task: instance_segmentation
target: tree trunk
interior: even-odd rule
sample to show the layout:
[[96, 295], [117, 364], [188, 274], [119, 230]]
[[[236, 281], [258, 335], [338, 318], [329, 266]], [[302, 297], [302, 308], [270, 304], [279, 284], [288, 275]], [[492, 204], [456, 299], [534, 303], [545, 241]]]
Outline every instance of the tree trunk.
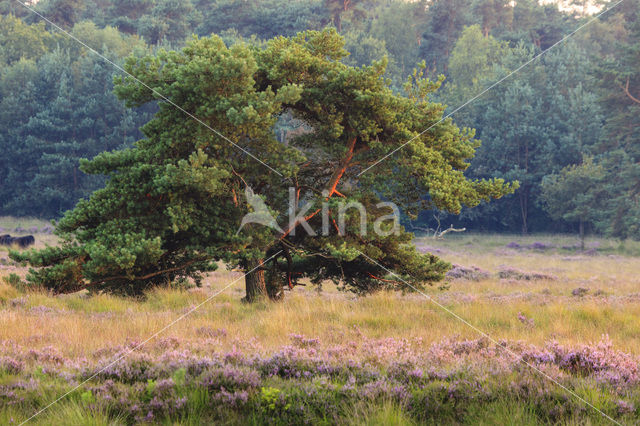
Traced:
[[268, 298], [272, 301], [282, 300], [284, 297], [283, 287], [277, 271], [277, 266], [274, 262], [268, 274], [265, 268], [263, 258], [255, 261], [247, 261], [245, 269], [245, 279], [246, 295], [244, 301], [250, 303], [254, 302], [263, 298]]
[[585, 242], [584, 225], [584, 221], [582, 220], [580, 220], [579, 225], [579, 231], [581, 246], [581, 251], [584, 251], [585, 247]]
[[265, 271], [263, 268], [263, 259], [246, 261], [245, 272], [245, 277], [246, 295], [244, 299], [245, 301], [250, 303], [259, 300], [259, 299], [267, 296], [265, 275]]
[[528, 190], [524, 191], [524, 189], [520, 194], [519, 198], [520, 198], [521, 217], [522, 221], [522, 234], [527, 236], [528, 232]]

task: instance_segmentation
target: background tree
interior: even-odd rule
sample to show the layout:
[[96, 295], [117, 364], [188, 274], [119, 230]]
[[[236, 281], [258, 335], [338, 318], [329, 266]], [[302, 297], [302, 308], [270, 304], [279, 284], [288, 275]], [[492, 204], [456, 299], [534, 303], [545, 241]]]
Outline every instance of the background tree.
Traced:
[[365, 19], [369, 11], [376, 5], [377, 1], [375, 0], [323, 0], [323, 5], [327, 13], [330, 17], [332, 24], [337, 28], [338, 32], [342, 32], [343, 28], [343, 23], [345, 21], [351, 25], [357, 25]]
[[22, 5], [14, 0], [0, 0], [0, 15], [10, 15], [21, 19], [25, 19], [30, 16], [31, 12]]
[[[597, 148], [602, 163], [608, 172], [607, 187], [610, 198], [607, 207], [606, 219], [600, 223], [600, 228], [611, 235], [623, 238], [640, 238], [640, 172], [640, 142], [637, 130], [640, 126], [640, 38], [640, 23], [637, 19], [640, 15], [640, 6], [634, 3], [625, 6], [620, 13], [625, 25], [619, 41], [614, 45], [613, 54], [609, 56], [600, 65], [597, 72], [602, 89], [602, 106], [607, 112], [606, 123], [601, 141]], [[620, 21], [612, 16], [611, 21]]]
[[[505, 227], [514, 229], [519, 222], [521, 232], [526, 233], [533, 229], [539, 229], [550, 220], [540, 204], [540, 185], [544, 176], [555, 173], [567, 165], [580, 163], [583, 154], [595, 146], [599, 138], [602, 119], [596, 96], [584, 90], [581, 82], [589, 80], [590, 63], [587, 54], [574, 44], [569, 43], [560, 50], [549, 53], [506, 81], [499, 90], [489, 91], [458, 116], [461, 123], [477, 129], [477, 133], [483, 144], [472, 164], [471, 175], [480, 177], [499, 176], [508, 180], [518, 179], [521, 185], [514, 197], [507, 197], [494, 204], [480, 207], [476, 214], [489, 221], [487, 227]], [[445, 97], [453, 95], [455, 100], [472, 97], [534, 56], [534, 49], [523, 44], [511, 49], [488, 38], [483, 44], [479, 39], [480, 34], [471, 27], [465, 33], [451, 58], [454, 73], [449, 90], [444, 92]], [[463, 58], [471, 51], [476, 52], [471, 58], [477, 67], [467, 69]], [[462, 217], [478, 221], [478, 217], [466, 215]], [[470, 48], [476, 42], [480, 48], [476, 51]], [[457, 66], [459, 58], [462, 66]], [[457, 79], [462, 81], [458, 87]]]
[[549, 214], [555, 219], [561, 219], [571, 222], [579, 222], [579, 234], [582, 251], [585, 247], [585, 223], [594, 223], [600, 219], [597, 207], [602, 201], [602, 184], [606, 175], [602, 166], [594, 164], [593, 159], [588, 157], [579, 165], [573, 165], [562, 169], [560, 173], [546, 176], [542, 182], [541, 191], [541, 197]]
[[149, 14], [142, 16], [139, 21], [138, 26], [138, 34], [142, 36], [149, 44], [156, 45], [161, 41], [165, 40], [171, 43], [180, 42], [193, 33], [192, 29], [196, 27], [202, 19], [200, 12], [194, 7], [190, 0], [158, 0], [154, 5]]
[[43, 0], [36, 3], [36, 7], [41, 14], [54, 23], [64, 28], [69, 29], [80, 20], [81, 13], [85, 7], [84, 0]]
[[429, 69], [438, 73], [447, 73], [448, 58], [461, 32], [465, 26], [472, 24], [471, 11], [471, 0], [436, 0], [430, 4], [427, 10], [427, 22], [420, 45], [420, 55], [426, 62]]
[[370, 64], [374, 61], [379, 61], [386, 57], [389, 58], [389, 53], [386, 48], [386, 44], [384, 40], [378, 39], [371, 36], [364, 32], [358, 31], [354, 31], [344, 34], [345, 44], [345, 48], [349, 51], [349, 55], [344, 58], [343, 62], [352, 66], [360, 66]]
[[513, 22], [514, 8], [510, 5], [508, 1], [502, 0], [479, 0], [473, 3], [473, 12], [481, 21], [481, 27], [482, 33], [486, 38], [496, 27], [501, 27], [505, 29], [511, 29]]
[[[483, 36], [480, 25], [473, 25], [466, 28], [461, 34], [449, 58], [448, 73], [445, 88], [438, 98], [446, 102], [452, 109], [460, 106], [469, 100], [479, 95], [491, 81], [497, 80], [499, 65], [509, 53], [507, 44], [498, 40], [491, 36]], [[457, 120], [471, 126], [477, 113], [472, 107], [457, 112]]]
[[[113, 0], [105, 11], [105, 24], [110, 25], [117, 28], [121, 31], [130, 34], [138, 34], [139, 20], [143, 17], [151, 13], [154, 3], [150, 0]], [[98, 6], [101, 2], [97, 2], [94, 6]]]
[[369, 33], [378, 39], [383, 40], [396, 69], [389, 75], [395, 79], [397, 88], [401, 91], [402, 85], [415, 66], [421, 61], [418, 55], [420, 38], [417, 33], [421, 32], [412, 23], [422, 3], [414, 3], [398, 4], [394, 3], [389, 5], [379, 7], [376, 11], [376, 18], [372, 21]]
[[[5, 214], [57, 217], [74, 206], [76, 202], [104, 184], [103, 177], [85, 175], [78, 169], [80, 158], [92, 157], [103, 151], [116, 149], [132, 144], [140, 135], [138, 128], [150, 116], [141, 110], [125, 109], [112, 92], [114, 67], [89, 53], [84, 47], [69, 43], [67, 39], [58, 40], [40, 25], [27, 26], [22, 34], [31, 34], [34, 42], [25, 41], [12, 46], [10, 58], [23, 58], [11, 62], [0, 71], [0, 124], [5, 130], [0, 147], [2, 176], [0, 184], [0, 211]], [[73, 33], [118, 62], [119, 55], [127, 55], [137, 48], [144, 49], [144, 44], [135, 38], [127, 39], [112, 28], [98, 29], [92, 23], [80, 23], [73, 28]], [[50, 51], [51, 40], [56, 40], [57, 47]], [[34, 45], [45, 51], [31, 60], [38, 52]], [[2, 17], [3, 21], [14, 19], [10, 17]]]
[[203, 15], [203, 21], [196, 30], [197, 34], [205, 36], [213, 33], [218, 34], [231, 29], [236, 30], [240, 36], [248, 38], [253, 35], [261, 39], [269, 39], [279, 35], [290, 36], [308, 29], [318, 29], [330, 22], [330, 18], [324, 9], [321, 0], [302, 0], [294, 2], [278, 0], [259, 0], [250, 2], [239, 0], [225, 0], [213, 2], [206, 0], [201, 0], [194, 3], [196, 7]]
[[45, 30], [44, 24], [30, 25], [11, 15], [6, 16], [0, 16], [0, 60], [5, 65], [10, 65], [14, 62], [21, 59], [36, 59], [53, 47], [55, 38]]

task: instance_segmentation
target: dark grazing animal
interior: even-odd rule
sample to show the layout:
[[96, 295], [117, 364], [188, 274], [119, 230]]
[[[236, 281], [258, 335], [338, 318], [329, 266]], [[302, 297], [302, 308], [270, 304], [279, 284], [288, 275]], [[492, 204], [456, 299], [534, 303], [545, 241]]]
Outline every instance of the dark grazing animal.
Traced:
[[32, 235], [30, 235], [26, 236], [13, 238], [12, 244], [17, 244], [19, 247], [24, 248], [28, 247], [31, 245], [35, 244], [35, 239]]
[[0, 245], [10, 246], [15, 244], [21, 248], [26, 248], [35, 243], [35, 238], [31, 235], [20, 237], [12, 237], [7, 234], [0, 236]]

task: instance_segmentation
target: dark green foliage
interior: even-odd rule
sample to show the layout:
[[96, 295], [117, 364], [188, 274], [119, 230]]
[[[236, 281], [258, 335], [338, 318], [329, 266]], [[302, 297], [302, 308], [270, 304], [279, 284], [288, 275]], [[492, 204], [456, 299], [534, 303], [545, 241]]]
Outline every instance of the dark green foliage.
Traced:
[[203, 21], [195, 32], [200, 35], [219, 34], [226, 30], [235, 29], [241, 36], [248, 37], [255, 35], [262, 39], [269, 39], [279, 35], [290, 36], [308, 29], [319, 29], [329, 22], [329, 16], [322, 10], [321, 1], [317, 0], [305, 0], [293, 2], [278, 0], [260, 0], [248, 2], [239, 0], [226, 0], [211, 2], [204, 0], [196, 2], [197, 8], [203, 13]]
[[597, 149], [601, 162], [607, 171], [607, 178], [603, 181], [604, 189], [608, 194], [608, 201], [603, 206], [604, 214], [599, 226], [606, 232], [618, 237], [640, 239], [640, 132], [640, 55], [640, 8], [637, 3], [631, 3], [623, 8], [621, 12], [624, 24], [619, 39], [613, 46], [613, 55], [608, 56], [598, 70], [603, 92], [603, 104], [608, 112], [606, 124], [602, 140]]
[[543, 180], [541, 188], [541, 197], [548, 212], [555, 219], [561, 219], [571, 222], [578, 222], [582, 249], [584, 249], [584, 223], [595, 223], [603, 218], [600, 217], [602, 210], [598, 207], [602, 205], [606, 195], [603, 190], [603, 185], [605, 174], [603, 167], [593, 163], [593, 159], [586, 157], [580, 165], [573, 165], [562, 169], [559, 173], [546, 176]]
[[[568, 42], [562, 48], [548, 53], [505, 81], [502, 86], [483, 95], [458, 115], [463, 124], [477, 128], [477, 136], [484, 142], [472, 164], [471, 172], [474, 177], [498, 176], [508, 179], [518, 179], [522, 185], [515, 195], [492, 205], [483, 206], [475, 212], [465, 213], [464, 217], [481, 223], [490, 228], [519, 229], [525, 234], [533, 229], [540, 230], [549, 219], [544, 212], [540, 196], [540, 186], [543, 178], [569, 165], [580, 163], [583, 153], [588, 153], [598, 144], [604, 119], [597, 96], [583, 88], [590, 80], [589, 72], [590, 62], [587, 53], [577, 45]], [[479, 27], [469, 27], [463, 33], [450, 59], [451, 81], [443, 97], [452, 99], [456, 105], [481, 93], [484, 89], [534, 57], [536, 50], [521, 43], [512, 48], [489, 37], [483, 37]]]
[[80, 16], [85, 7], [85, 3], [84, 0], [43, 0], [36, 3], [36, 8], [40, 14], [41, 14], [50, 21], [63, 28], [68, 29], [72, 28], [80, 19]]
[[471, 15], [471, 0], [438, 0], [429, 5], [427, 16], [427, 23], [420, 48], [420, 55], [426, 62], [431, 71], [441, 73], [446, 72], [447, 68], [448, 59], [458, 38], [464, 27], [473, 23]]
[[156, 2], [151, 10], [149, 15], [142, 16], [138, 22], [138, 34], [142, 36], [149, 44], [155, 45], [162, 41], [167, 41], [171, 43], [181, 42], [193, 33], [192, 29], [198, 25], [202, 18], [201, 14], [193, 5], [190, 0], [161, 0]]
[[[56, 217], [74, 206], [77, 201], [103, 185], [104, 179], [99, 176], [88, 176], [79, 170], [79, 159], [92, 157], [103, 151], [117, 149], [130, 145], [139, 135], [138, 127], [150, 116], [142, 111], [126, 109], [112, 93], [113, 66], [74, 44], [67, 48], [64, 44], [50, 47], [55, 36], [45, 31], [41, 24], [29, 27], [25, 26], [23, 33], [31, 32], [31, 42], [23, 41], [23, 47], [8, 40], [1, 46], [11, 46], [14, 52], [0, 74], [0, 126], [7, 130], [1, 135], [0, 153], [0, 211], [4, 214]], [[117, 55], [111, 52], [129, 53], [136, 44], [126, 46], [128, 41], [109, 29], [99, 30], [90, 24], [78, 24], [73, 31], [117, 61]], [[2, 17], [2, 23], [12, 22], [12, 17]]]

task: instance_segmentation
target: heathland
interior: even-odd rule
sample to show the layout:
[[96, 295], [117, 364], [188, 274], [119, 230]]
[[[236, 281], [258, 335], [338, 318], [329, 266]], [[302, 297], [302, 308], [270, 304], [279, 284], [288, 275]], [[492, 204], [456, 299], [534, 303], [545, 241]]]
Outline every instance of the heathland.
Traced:
[[[0, 288], [0, 423], [20, 423], [68, 392], [66, 396], [33, 419], [35, 423], [117, 424], [144, 421], [190, 424], [213, 421], [231, 423], [340, 423], [344, 424], [483, 423], [539, 424], [609, 423], [608, 415], [621, 423], [635, 423], [640, 405], [640, 294], [639, 290], [640, 244], [593, 238], [582, 252], [575, 237], [459, 234], [440, 241], [425, 237], [415, 239], [418, 249], [432, 252], [455, 265], [444, 288], [430, 287], [423, 293], [384, 292], [359, 297], [338, 291], [331, 285], [298, 287], [279, 302], [244, 304], [242, 273], [223, 269], [210, 274], [200, 288], [157, 289], [138, 299], [80, 293], [55, 297], [43, 292], [22, 290], [5, 279]], [[4, 250], [0, 252], [0, 276], [24, 276], [25, 268], [11, 263]], [[55, 235], [36, 234], [38, 245], [55, 244]], [[13, 220], [8, 226], [43, 227], [42, 223]]]

